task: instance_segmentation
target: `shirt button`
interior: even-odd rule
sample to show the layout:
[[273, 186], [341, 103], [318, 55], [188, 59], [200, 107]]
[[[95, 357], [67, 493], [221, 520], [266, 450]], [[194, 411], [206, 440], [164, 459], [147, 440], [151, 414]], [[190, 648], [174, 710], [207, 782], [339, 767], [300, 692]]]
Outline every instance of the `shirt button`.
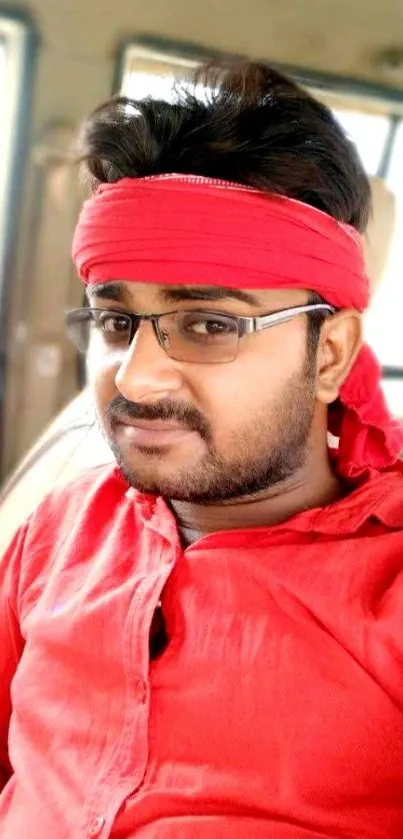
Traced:
[[137, 677], [135, 681], [135, 690], [138, 701], [142, 704], [145, 704], [147, 699], [147, 685], [141, 677]]
[[95, 837], [99, 835], [105, 823], [105, 818], [102, 816], [98, 816], [92, 820], [89, 826], [87, 833], [87, 837]]

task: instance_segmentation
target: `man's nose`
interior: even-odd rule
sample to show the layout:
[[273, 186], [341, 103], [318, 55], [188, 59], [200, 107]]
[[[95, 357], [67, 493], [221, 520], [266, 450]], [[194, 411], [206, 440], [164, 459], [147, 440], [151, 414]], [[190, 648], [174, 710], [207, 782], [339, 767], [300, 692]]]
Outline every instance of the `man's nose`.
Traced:
[[136, 402], [147, 401], [155, 401], [178, 392], [182, 386], [182, 378], [179, 368], [179, 364], [170, 358], [159, 344], [151, 323], [142, 321], [123, 359], [115, 378], [116, 385], [121, 394], [129, 401]]

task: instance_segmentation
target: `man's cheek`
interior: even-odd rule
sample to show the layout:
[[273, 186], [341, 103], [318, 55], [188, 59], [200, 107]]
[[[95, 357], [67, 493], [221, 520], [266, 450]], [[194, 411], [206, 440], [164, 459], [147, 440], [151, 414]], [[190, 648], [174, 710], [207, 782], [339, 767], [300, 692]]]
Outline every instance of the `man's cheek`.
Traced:
[[99, 354], [88, 361], [87, 371], [88, 381], [89, 385], [93, 391], [96, 398], [102, 397], [103, 393], [108, 394], [112, 394], [116, 393], [116, 384], [115, 380], [119, 367], [110, 363], [106, 358]]

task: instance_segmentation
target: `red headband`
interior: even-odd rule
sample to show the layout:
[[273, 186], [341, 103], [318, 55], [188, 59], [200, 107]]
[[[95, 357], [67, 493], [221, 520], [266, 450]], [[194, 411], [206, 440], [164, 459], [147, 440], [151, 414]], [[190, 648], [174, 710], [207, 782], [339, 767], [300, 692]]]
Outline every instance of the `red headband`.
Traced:
[[[219, 285], [247, 289], [298, 288], [316, 292], [337, 308], [352, 307], [362, 312], [369, 302], [369, 282], [365, 272], [361, 238], [355, 229], [306, 204], [279, 196], [267, 195], [251, 188], [198, 176], [165, 175], [142, 179], [123, 179], [115, 184], [101, 185], [93, 198], [84, 204], [74, 237], [73, 256], [80, 278], [87, 283], [102, 282], [115, 279], [163, 284]], [[397, 461], [403, 448], [403, 426], [390, 416], [382, 393], [380, 367], [370, 348], [364, 345], [350, 374], [340, 392], [340, 403], [335, 403], [329, 413], [329, 431], [338, 438], [337, 469], [344, 478], [354, 478], [365, 472], [384, 469]]]

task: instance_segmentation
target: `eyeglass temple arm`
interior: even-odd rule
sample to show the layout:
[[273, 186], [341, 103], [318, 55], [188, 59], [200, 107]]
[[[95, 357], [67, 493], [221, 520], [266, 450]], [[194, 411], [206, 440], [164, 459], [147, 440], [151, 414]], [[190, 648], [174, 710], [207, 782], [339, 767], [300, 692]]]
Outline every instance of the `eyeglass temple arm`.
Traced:
[[336, 309], [328, 304], [306, 304], [308, 305], [295, 307], [288, 309], [283, 312], [273, 313], [269, 315], [255, 318], [253, 319], [253, 323], [245, 324], [247, 333], [256, 331], [260, 331], [273, 325], [284, 323], [301, 314], [307, 314], [316, 311], [325, 311], [331, 314], [335, 313]]

